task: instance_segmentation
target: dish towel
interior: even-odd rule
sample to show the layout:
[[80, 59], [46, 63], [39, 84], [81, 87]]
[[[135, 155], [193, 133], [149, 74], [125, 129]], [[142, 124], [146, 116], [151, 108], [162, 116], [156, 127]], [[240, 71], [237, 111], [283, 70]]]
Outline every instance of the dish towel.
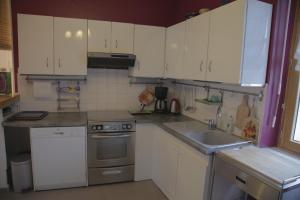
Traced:
[[33, 84], [33, 94], [34, 98], [38, 98], [47, 99], [51, 97], [52, 96], [51, 93], [51, 81], [34, 81]]

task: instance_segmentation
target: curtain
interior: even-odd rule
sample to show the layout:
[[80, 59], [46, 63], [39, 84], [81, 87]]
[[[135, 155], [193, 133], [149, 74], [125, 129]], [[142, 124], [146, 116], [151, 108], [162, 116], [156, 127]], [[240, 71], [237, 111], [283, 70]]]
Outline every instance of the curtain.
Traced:
[[11, 15], [11, 7], [10, 0], [0, 0], [0, 49], [12, 50], [12, 34]]

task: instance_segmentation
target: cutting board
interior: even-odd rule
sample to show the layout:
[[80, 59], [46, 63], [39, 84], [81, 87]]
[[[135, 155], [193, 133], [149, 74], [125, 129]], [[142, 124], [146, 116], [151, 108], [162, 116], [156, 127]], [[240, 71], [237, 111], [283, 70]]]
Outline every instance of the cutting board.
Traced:
[[249, 102], [248, 104], [249, 98], [249, 96], [248, 95], [244, 95], [241, 103], [238, 107], [237, 109], [236, 118], [236, 122], [235, 126], [241, 129], [243, 128], [244, 123], [245, 119], [249, 117], [250, 113]]
[[250, 110], [250, 116], [245, 119], [243, 123], [243, 132], [242, 136], [245, 138], [249, 139], [253, 139], [255, 140], [257, 135], [259, 131], [259, 122], [257, 118], [256, 117], [256, 110], [254, 104], [253, 105]]

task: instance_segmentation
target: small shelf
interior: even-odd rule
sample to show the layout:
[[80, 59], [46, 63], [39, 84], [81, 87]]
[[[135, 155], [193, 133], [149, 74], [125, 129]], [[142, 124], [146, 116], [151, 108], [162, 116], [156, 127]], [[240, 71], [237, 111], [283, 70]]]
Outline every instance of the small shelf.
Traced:
[[209, 101], [209, 100], [205, 98], [206, 99], [195, 99], [195, 103], [196, 102], [208, 105], [219, 105], [223, 103], [221, 102], [217, 102]]

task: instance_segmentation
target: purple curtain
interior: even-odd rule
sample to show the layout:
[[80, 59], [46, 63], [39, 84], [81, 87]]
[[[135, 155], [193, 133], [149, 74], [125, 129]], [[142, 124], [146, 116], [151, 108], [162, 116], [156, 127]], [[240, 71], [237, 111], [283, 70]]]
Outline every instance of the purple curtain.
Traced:
[[277, 144], [281, 128], [283, 105], [288, 72], [289, 60], [289, 52], [291, 47], [291, 43], [296, 3], [297, 0], [278, 0], [274, 2], [273, 13], [273, 17], [271, 39], [269, 56], [268, 69], [267, 79], [268, 87], [267, 96], [266, 94], [265, 112], [263, 121], [261, 137], [260, 141], [259, 146], [263, 147], [272, 146], [276, 146]]

